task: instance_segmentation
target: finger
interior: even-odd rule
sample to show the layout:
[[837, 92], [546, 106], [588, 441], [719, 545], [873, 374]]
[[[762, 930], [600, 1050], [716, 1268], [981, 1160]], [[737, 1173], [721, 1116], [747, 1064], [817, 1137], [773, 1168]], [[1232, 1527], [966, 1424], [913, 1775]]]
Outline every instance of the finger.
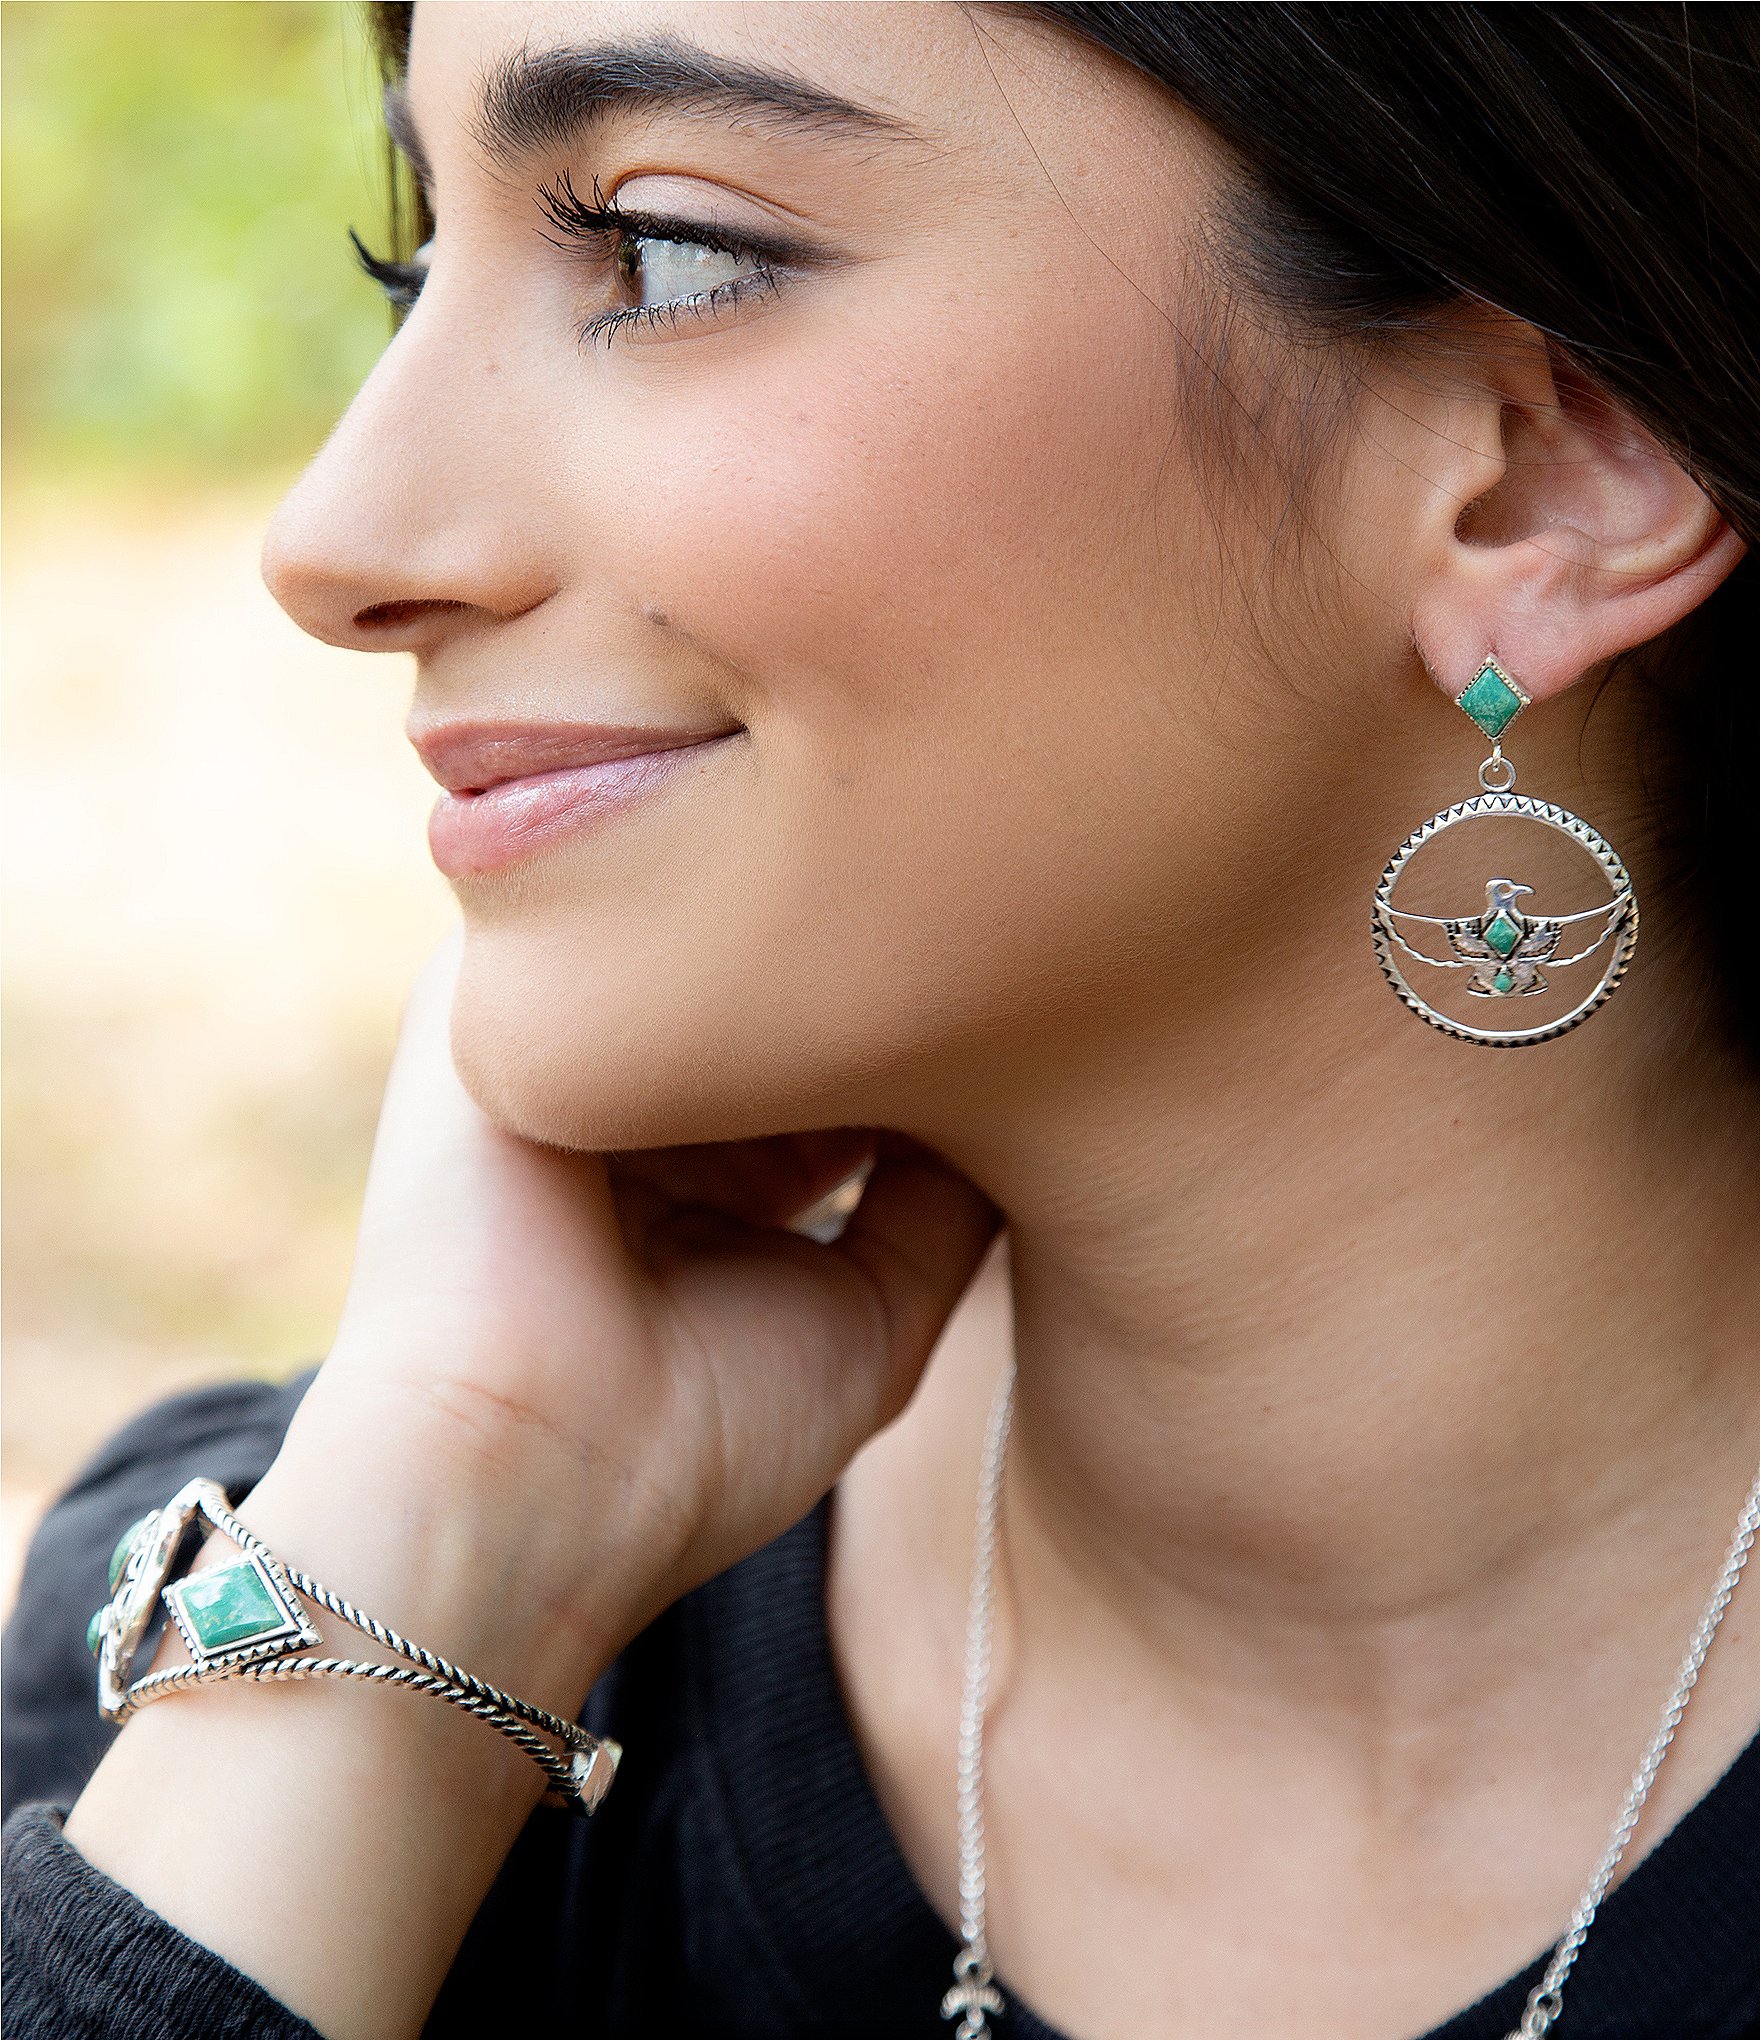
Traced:
[[623, 1240], [599, 1158], [543, 1146], [497, 1126], [471, 1096], [457, 1070], [451, 1047], [452, 1013], [463, 947], [461, 928], [431, 953], [406, 997], [398, 1038], [380, 1110], [362, 1204], [357, 1249], [358, 1266], [391, 1240], [437, 1264], [442, 1239], [456, 1238], [465, 1257], [516, 1211], [534, 1243], [540, 1226], [550, 1226], [579, 1255], [598, 1239], [606, 1249], [606, 1273], [620, 1278], [625, 1268]]
[[900, 1134], [880, 1135], [875, 1164], [857, 1208], [837, 1240], [826, 1245], [864, 1275], [881, 1305], [889, 1344], [887, 1394], [903, 1408], [941, 1332], [1003, 1222], [1003, 1214], [977, 1186], [931, 1149]]
[[368, 1180], [368, 1201], [420, 1186], [428, 1172], [440, 1165], [462, 1132], [472, 1130], [480, 1116], [456, 1074], [450, 1051], [451, 1011], [463, 945], [462, 928], [458, 928], [432, 952], [412, 982], [404, 1000], [396, 1042], [381, 1103]]
[[627, 1211], [638, 1218], [674, 1205], [704, 1205], [759, 1225], [784, 1225], [864, 1165], [874, 1148], [872, 1130], [843, 1128], [794, 1133], [747, 1140], [624, 1152], [606, 1156], [609, 1172]]

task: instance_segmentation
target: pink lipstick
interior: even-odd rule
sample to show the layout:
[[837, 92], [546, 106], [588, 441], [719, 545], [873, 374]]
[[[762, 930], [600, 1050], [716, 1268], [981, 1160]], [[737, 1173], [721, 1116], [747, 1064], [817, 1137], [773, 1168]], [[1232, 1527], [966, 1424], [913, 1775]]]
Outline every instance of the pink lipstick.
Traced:
[[430, 815], [428, 834], [432, 859], [447, 878], [458, 878], [503, 868], [539, 852], [549, 841], [606, 819], [657, 786], [698, 765], [740, 731], [739, 725], [692, 729], [647, 726], [478, 722], [444, 724], [409, 734], [425, 766], [445, 790]]

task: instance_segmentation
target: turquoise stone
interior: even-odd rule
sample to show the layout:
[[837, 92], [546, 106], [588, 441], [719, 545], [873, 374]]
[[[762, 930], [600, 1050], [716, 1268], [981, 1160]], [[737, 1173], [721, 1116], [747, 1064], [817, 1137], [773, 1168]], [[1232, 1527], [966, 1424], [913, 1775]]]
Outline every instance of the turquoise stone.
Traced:
[[1499, 993], [1508, 993], [1514, 988], [1514, 977], [1507, 971], [1499, 971], [1493, 981], [1495, 991]]
[[1503, 677], [1492, 663], [1486, 662], [1457, 699], [1457, 703], [1489, 738], [1495, 742], [1524, 705], [1524, 699]]
[[253, 1564], [248, 1561], [208, 1569], [180, 1583], [177, 1591], [182, 1610], [204, 1651], [215, 1652], [288, 1627], [287, 1613]]
[[110, 1587], [114, 1590], [118, 1585], [130, 1550], [133, 1544], [155, 1512], [149, 1512], [149, 1515], [139, 1518], [125, 1530], [115, 1547], [110, 1560], [108, 1574]]
[[95, 1655], [99, 1655], [101, 1648], [101, 1627], [105, 1610], [101, 1608], [93, 1614], [87, 1627], [86, 1638], [88, 1649]]
[[1509, 956], [1521, 939], [1521, 932], [1516, 923], [1500, 911], [1484, 931], [1484, 938], [1489, 946], [1501, 957]]

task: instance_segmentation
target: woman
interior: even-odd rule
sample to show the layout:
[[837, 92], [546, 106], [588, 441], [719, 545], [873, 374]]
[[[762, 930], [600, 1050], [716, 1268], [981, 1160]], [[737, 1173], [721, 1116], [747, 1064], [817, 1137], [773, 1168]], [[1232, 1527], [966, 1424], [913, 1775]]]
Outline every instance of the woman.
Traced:
[[[422, 251], [368, 259], [408, 319], [269, 533], [269, 585], [318, 637], [417, 657], [411, 736], [442, 787], [430, 837], [465, 924], [412, 993], [384, 1106], [343, 1323], [316, 1375], [162, 1404], [108, 1446], [39, 1532], [14, 1632], [11, 1986], [18, 2034], [919, 2034], [1325, 2040], [1543, 2033], [1701, 2040], [1760, 2032], [1760, 1604], [1735, 1594], [1760, 1446], [1760, 1122], [1747, 839], [1760, 725], [1747, 677], [1756, 586], [1760, 176], [1751, 9], [1645, 7], [582, 5], [386, 7], [392, 132], [422, 186]], [[103, 1729], [80, 1632], [118, 1532], [200, 1474], [227, 1489], [245, 1535], [454, 1668], [397, 1697], [365, 1675], [186, 1683]], [[616, 1760], [589, 1736], [546, 1763], [460, 1706], [463, 1674], [628, 1752], [590, 1821], [539, 1807], [544, 1780]], [[116, 1655], [150, 1530], [128, 1541], [96, 1647]], [[408, 1669], [308, 1596], [321, 1651]], [[1603, 1846], [1645, 1752], [1653, 1778], [1625, 1848]], [[188, 1574], [242, 1561], [238, 1534], [210, 1526]]]

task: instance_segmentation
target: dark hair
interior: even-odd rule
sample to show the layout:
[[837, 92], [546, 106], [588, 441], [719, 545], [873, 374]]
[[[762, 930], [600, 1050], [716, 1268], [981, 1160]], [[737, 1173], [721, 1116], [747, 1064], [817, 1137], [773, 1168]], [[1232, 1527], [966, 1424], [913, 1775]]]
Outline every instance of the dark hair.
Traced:
[[1240, 156], [1254, 201], [1230, 220], [1237, 280], [1305, 326], [1399, 344], [1439, 309], [1475, 299], [1537, 327], [1573, 365], [1657, 435], [1755, 551], [1670, 639], [1671, 658], [1650, 660], [1666, 797], [1653, 817], [1663, 862], [1703, 962], [1704, 1012], [1760, 1054], [1760, 947], [1746, 903], [1760, 772], [1760, 694], [1752, 675], [1760, 602], [1760, 12], [1748, 5], [1523, 0], [1523, 4], [1331, 4], [1326, 0], [1186, 0], [1167, 5], [1009, 3], [1008, 11], [1072, 30], [1164, 84]]
[[[1760, 947], [1739, 893], [1748, 880], [1760, 763], [1760, 695], [1750, 671], [1760, 618], [1760, 36], [1760, 8], [1715, 0], [1619, 5], [1590, 0], [1406, 0], [1406, 4], [1331, 4], [1331, 0], [1175, 0], [1175, 4], [1046, 4], [1001, 0], [1009, 13], [1055, 24], [1122, 58], [1167, 88], [1238, 154], [1247, 188], [1225, 244], [1234, 282], [1318, 334], [1410, 343], [1442, 309], [1476, 300], [1539, 328], [1581, 374], [1613, 396], [1675, 455], [1754, 551], [1668, 640], [1669, 659], [1648, 658], [1669, 789], [1654, 818], [1665, 861], [1705, 964], [1704, 1012], [1760, 1053]], [[375, 6], [382, 55], [395, 68], [406, 56], [411, 6]]]

